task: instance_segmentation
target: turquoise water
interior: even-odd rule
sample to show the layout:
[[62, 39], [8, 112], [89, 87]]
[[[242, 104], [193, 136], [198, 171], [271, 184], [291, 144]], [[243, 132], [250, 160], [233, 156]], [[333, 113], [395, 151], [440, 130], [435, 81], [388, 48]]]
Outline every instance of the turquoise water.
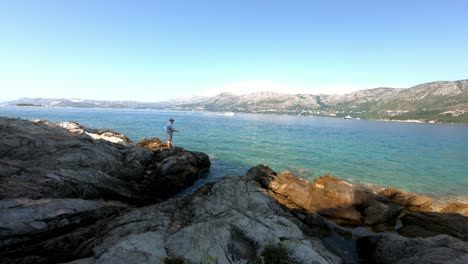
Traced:
[[326, 174], [330, 174], [352, 182], [368, 183], [386, 187], [395, 187], [436, 197], [465, 197], [468, 193], [468, 126], [384, 122], [365, 120], [348, 120], [332, 118], [251, 114], [238, 114], [234, 117], [205, 112], [82, 109], [37, 108], [0, 108], [0, 116], [46, 119], [52, 121], [75, 121], [87, 127], [112, 129], [127, 135], [134, 143], [143, 137], [156, 137], [164, 139], [163, 127], [169, 118], [175, 118], [174, 127], [183, 129], [180, 133], [174, 135], [174, 145], [207, 153], [212, 159], [212, 168], [194, 188], [208, 182], [212, 182], [226, 175], [244, 175], [248, 169], [260, 163], [266, 164], [278, 172], [288, 170], [299, 176], [310, 179]]

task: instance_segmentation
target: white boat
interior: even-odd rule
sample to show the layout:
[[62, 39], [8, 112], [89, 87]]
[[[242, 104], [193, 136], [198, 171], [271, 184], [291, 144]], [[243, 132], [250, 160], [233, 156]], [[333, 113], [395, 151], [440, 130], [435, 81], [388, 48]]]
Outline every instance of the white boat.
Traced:
[[227, 116], [235, 116], [235, 113], [233, 112], [225, 112], [224, 115]]
[[349, 115], [348, 115], [343, 118], [345, 119], [351, 119], [353, 118]]

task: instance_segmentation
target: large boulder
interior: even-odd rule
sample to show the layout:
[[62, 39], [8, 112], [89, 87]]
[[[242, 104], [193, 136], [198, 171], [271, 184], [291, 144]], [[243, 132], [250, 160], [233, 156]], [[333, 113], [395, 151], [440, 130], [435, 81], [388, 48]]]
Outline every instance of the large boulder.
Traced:
[[137, 145], [153, 151], [153, 156], [152, 161], [147, 168], [144, 183], [145, 189], [151, 192], [157, 193], [159, 198], [167, 198], [179, 192], [188, 186], [192, 185], [199, 177], [202, 173], [207, 171], [211, 164], [208, 155], [202, 152], [190, 151], [178, 147], [167, 149], [166, 144], [162, 142], [157, 138], [147, 139], [143, 137]]
[[366, 236], [358, 239], [357, 244], [362, 263], [373, 263], [390, 264], [397, 263], [401, 264], [424, 263], [438, 263], [443, 264], [447, 263], [456, 264], [461, 264], [468, 263], [468, 243], [447, 235], [443, 235], [427, 238], [415, 238], [411, 239], [396, 235], [385, 234], [385, 235]]
[[77, 123], [75, 122], [59, 122], [52, 124], [50, 122], [42, 120], [34, 120], [35, 122], [40, 123], [48, 124], [49, 125], [53, 125], [64, 128], [74, 135], [86, 135], [96, 140], [101, 139], [114, 143], [123, 143], [123, 144], [127, 143], [132, 144], [131, 140], [126, 136], [122, 134], [112, 130], [104, 129], [97, 129], [85, 128]]
[[78, 199], [47, 199], [33, 200], [24, 198], [22, 199], [8, 199], [0, 200], [0, 263], [7, 263], [20, 262], [47, 263], [67, 260], [78, 245], [95, 235], [99, 223], [112, 216], [116, 215], [123, 210], [128, 209], [127, 205], [117, 202], [93, 201]]
[[[426, 196], [414, 194], [393, 188], [381, 189], [374, 187], [355, 185], [348, 183], [329, 175], [320, 177], [311, 182], [296, 177], [288, 172], [278, 174], [266, 166], [260, 165], [248, 171], [247, 177], [258, 182], [270, 196], [274, 198], [287, 208], [298, 215], [305, 215], [300, 218], [309, 228], [314, 235], [334, 237], [334, 232], [349, 241], [358, 238], [365, 263], [412, 263], [416, 262], [445, 263], [465, 263], [461, 259], [466, 260], [466, 243], [460, 240], [468, 241], [468, 218], [463, 215], [466, 205], [462, 203], [453, 203], [442, 207], [441, 212], [424, 212], [432, 209], [432, 199]], [[385, 231], [393, 231], [394, 236], [374, 236], [364, 235], [363, 239], [353, 231], [349, 231], [337, 228], [321, 217], [332, 220], [337, 224], [347, 226], [367, 226], [378, 232]], [[412, 240], [404, 237], [426, 237], [429, 239], [418, 239]], [[445, 235], [438, 238], [428, 238], [438, 235]], [[415, 245], [407, 250], [409, 244]], [[438, 258], [438, 254], [445, 255]], [[433, 257], [435, 262], [430, 262]]]
[[426, 211], [431, 210], [432, 200], [430, 197], [424, 195], [420, 195], [407, 192], [394, 188], [388, 188], [379, 192], [379, 194], [389, 199], [394, 203], [403, 206], [407, 209], [411, 211]]
[[145, 184], [148, 189], [157, 192], [159, 197], [166, 198], [175, 194], [188, 186], [193, 184], [199, 177], [202, 173], [207, 171], [211, 164], [208, 155], [202, 152], [188, 151], [181, 148], [174, 148], [156, 152], [152, 163], [148, 169], [148, 173], [145, 179]]
[[468, 241], [468, 218], [459, 214], [432, 212], [422, 212], [418, 213], [408, 213], [401, 217], [402, 227], [397, 231], [401, 234], [408, 237], [429, 237], [441, 234], [447, 234], [456, 237], [465, 241]]
[[67, 198], [118, 200], [134, 204], [146, 204], [171, 195], [192, 184], [197, 179], [201, 172], [210, 166], [209, 158], [205, 153], [187, 151], [179, 148], [170, 150], [155, 151], [132, 145], [127, 137], [114, 131], [89, 129], [72, 122], [50, 123], [46, 121], [32, 121], [0, 117], [0, 185], [0, 199], [15, 198], [43, 199], [50, 198], [58, 199]]
[[133, 202], [142, 200], [135, 184], [144, 180], [145, 168], [151, 161], [152, 155], [151, 151], [130, 145], [126, 137], [115, 132], [88, 130], [75, 123], [50, 123], [46, 121], [32, 121], [0, 117], [0, 124], [0, 183], [2, 187], [0, 191], [0, 199], [13, 198], [21, 198], [40, 199], [51, 198], [58, 199], [62, 198], [109, 199]]
[[45, 263], [65, 261], [73, 257], [90, 256], [90, 251], [82, 250], [77, 246], [97, 236], [98, 231], [110, 218], [135, 205], [143, 205], [162, 200], [193, 183], [201, 172], [209, 167], [210, 163], [206, 154], [178, 149], [156, 152], [133, 145], [127, 137], [114, 131], [89, 129], [72, 122], [51, 123], [46, 121], [32, 121], [0, 117], [0, 263]]
[[468, 217], [468, 204], [460, 202], [452, 202], [445, 205], [441, 208], [440, 212], [445, 213], [457, 213], [463, 216]]
[[371, 198], [366, 204], [365, 209], [363, 209], [363, 214], [364, 224], [370, 226], [374, 226], [374, 230], [379, 231], [389, 230], [393, 230], [396, 223], [397, 219], [403, 211], [402, 207], [393, 203], [389, 202], [373, 200]]
[[265, 165], [259, 165], [247, 171], [247, 177], [260, 183], [267, 191], [269, 195], [273, 197], [288, 208], [295, 211], [300, 211], [306, 213], [317, 213], [342, 225], [366, 225], [375, 227], [381, 229], [392, 229], [398, 217], [402, 210], [400, 206], [394, 204], [384, 197], [377, 195], [375, 190], [370, 187], [362, 185], [354, 185], [332, 176], [328, 175], [320, 177], [311, 182], [295, 176], [288, 172], [284, 172], [278, 174]]
[[258, 259], [266, 246], [280, 244], [291, 250], [291, 258], [298, 263], [342, 263], [341, 259], [327, 249], [319, 239], [307, 236], [300, 230], [301, 223], [289, 213], [285, 212], [279, 204], [265, 193], [258, 183], [243, 177], [232, 176], [223, 179], [212, 186], [206, 186], [191, 196], [171, 199], [162, 203], [132, 210], [108, 223], [94, 240], [82, 244], [81, 250], [93, 252], [93, 262], [88, 258], [84, 260], [88, 263], [163, 263], [165, 259], [176, 258], [189, 260], [194, 263], [246, 263]]
[[137, 147], [138, 146], [149, 149], [149, 150], [154, 151], [158, 151], [167, 148], [167, 144], [163, 142], [158, 138], [154, 138], [148, 139], [144, 137], [137, 143]]

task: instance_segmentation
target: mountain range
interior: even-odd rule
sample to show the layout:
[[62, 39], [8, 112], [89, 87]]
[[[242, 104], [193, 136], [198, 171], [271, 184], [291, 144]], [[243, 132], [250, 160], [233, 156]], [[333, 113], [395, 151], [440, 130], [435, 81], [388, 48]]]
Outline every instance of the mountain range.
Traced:
[[468, 123], [468, 80], [460, 80], [458, 81], [439, 81], [421, 84], [410, 88], [396, 88], [382, 87], [357, 91], [352, 93], [342, 95], [312, 94], [286, 94], [270, 92], [263, 92], [244, 95], [237, 95], [230, 93], [222, 93], [212, 97], [196, 97], [185, 99], [177, 99], [160, 102], [148, 103], [133, 101], [110, 101], [94, 100], [25, 98], [0, 104], [2, 106], [28, 106], [98, 108], [137, 109], [160, 109], [229, 112], [263, 113], [278, 114], [307, 115], [341, 117], [350, 116], [354, 118], [390, 120], [417, 120], [423, 122], [458, 123]]

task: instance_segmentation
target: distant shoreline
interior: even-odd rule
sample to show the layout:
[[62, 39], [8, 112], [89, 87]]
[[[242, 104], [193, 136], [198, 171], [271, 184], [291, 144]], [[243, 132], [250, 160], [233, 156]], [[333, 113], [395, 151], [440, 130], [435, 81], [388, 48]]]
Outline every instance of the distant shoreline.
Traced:
[[406, 123], [421, 124], [425, 124], [448, 125], [458, 125], [467, 126], [468, 124], [466, 123], [450, 123], [431, 121], [427, 122], [422, 120], [412, 119], [407, 120], [389, 119], [361, 119], [364, 120], [370, 120], [386, 122]]
[[[192, 112], [219, 113], [223, 113], [226, 111], [208, 111], [192, 110], [170, 109], [141, 108], [117, 108], [95, 107], [66, 107], [62, 106], [58, 107], [53, 107], [41, 105], [25, 104], [23, 105], [0, 105], [0, 107], [5, 108], [40, 108], [47, 109], [45, 108], [56, 109], [82, 109], [105, 110], [117, 110], [150, 111], [167, 111], [188, 112]], [[396, 119], [373, 119], [361, 118], [359, 119], [353, 118], [352, 118], [346, 120], [364, 120], [384, 122], [410, 123], [419, 124], [457, 125], [467, 126], [468, 123], [454, 123], [438, 122], [434, 120], [427, 122], [423, 120], [413, 119], [404, 120]], [[271, 113], [265, 112], [261, 113], [255, 112], [236, 112], [236, 114], [257, 114], [272, 115], [276, 115], [299, 116], [295, 114], [279, 113]], [[302, 117], [319, 117], [323, 118], [344, 119], [343, 117], [315, 115], [299, 115]]]
[[44, 105], [38, 104], [40, 105], [32, 104], [16, 104], [16, 107], [45, 107]]

